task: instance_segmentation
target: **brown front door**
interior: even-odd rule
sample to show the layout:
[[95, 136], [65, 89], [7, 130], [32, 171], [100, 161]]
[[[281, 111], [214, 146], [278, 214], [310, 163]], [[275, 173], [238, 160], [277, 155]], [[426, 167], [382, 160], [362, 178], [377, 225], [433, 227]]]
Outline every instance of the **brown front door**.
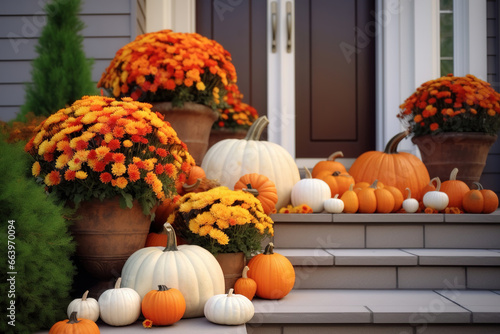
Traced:
[[[295, 0], [295, 21], [296, 125], [296, 158], [321, 158], [341, 149], [345, 156], [353, 158], [368, 150], [375, 149], [375, 35], [374, 0]], [[266, 0], [213, 1], [197, 0], [197, 32], [219, 42], [232, 54], [238, 77], [238, 85], [245, 96], [244, 101], [254, 106], [261, 116], [267, 114], [267, 62], [266, 31], [267, 27]]]

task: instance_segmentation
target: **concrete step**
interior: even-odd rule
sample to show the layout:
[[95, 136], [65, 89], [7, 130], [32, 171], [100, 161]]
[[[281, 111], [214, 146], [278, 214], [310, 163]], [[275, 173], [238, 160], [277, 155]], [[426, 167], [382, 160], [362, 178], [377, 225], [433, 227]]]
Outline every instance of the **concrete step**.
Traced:
[[293, 290], [282, 300], [270, 300], [254, 299], [255, 315], [247, 325], [248, 333], [255, 334], [330, 333], [434, 333], [500, 333], [500, 291], [484, 290], [457, 290], [453, 289], [437, 290], [335, 290], [316, 289], [312, 290]]
[[296, 276], [295, 289], [442, 289], [453, 287], [455, 289], [500, 289], [500, 249], [347, 249], [304, 249], [298, 248], [290, 249], [276, 248], [275, 251], [287, 257], [295, 267]]
[[396, 213], [386, 214], [330, 214], [326, 213], [308, 214], [275, 214], [271, 216], [275, 224], [275, 233], [273, 239], [275, 246], [281, 248], [320, 248], [324, 249], [343, 248], [467, 248], [471, 249], [484, 248], [500, 249], [500, 209], [491, 214], [400, 214]]

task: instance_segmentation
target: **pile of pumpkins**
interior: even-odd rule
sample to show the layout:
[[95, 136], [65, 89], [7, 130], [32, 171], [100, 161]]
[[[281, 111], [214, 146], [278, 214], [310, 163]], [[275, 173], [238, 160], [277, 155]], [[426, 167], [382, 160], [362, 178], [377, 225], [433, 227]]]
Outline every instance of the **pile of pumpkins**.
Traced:
[[112, 326], [126, 326], [136, 322], [141, 315], [155, 326], [165, 326], [174, 324], [181, 319], [205, 316], [211, 322], [223, 325], [239, 325], [247, 322], [254, 316], [253, 295], [266, 299], [281, 299], [291, 291], [295, 282], [295, 270], [287, 258], [273, 251], [274, 245], [269, 243], [264, 252], [253, 257], [243, 271], [242, 276], [228, 292], [224, 293], [225, 284], [222, 269], [214, 256], [202, 247], [195, 245], [177, 245], [175, 231], [168, 222], [164, 226], [167, 238], [166, 247], [145, 247], [133, 253], [127, 260], [113, 289], [105, 290], [98, 299], [88, 298], [88, 291], [80, 298], [75, 299], [68, 305], [67, 312], [69, 319], [58, 322], [52, 326], [50, 333], [78, 333], [78, 327], [87, 328], [89, 333], [100, 333], [95, 323], [99, 318], [105, 323]]

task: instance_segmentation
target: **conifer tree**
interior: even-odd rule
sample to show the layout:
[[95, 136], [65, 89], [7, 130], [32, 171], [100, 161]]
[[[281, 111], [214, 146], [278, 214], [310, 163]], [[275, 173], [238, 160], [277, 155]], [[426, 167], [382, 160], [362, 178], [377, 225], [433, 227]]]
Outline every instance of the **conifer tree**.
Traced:
[[84, 29], [84, 24], [78, 16], [81, 6], [81, 0], [53, 0], [45, 5], [45, 10], [47, 17], [47, 22], [42, 31], [36, 49], [38, 56], [32, 63], [32, 83], [27, 84], [25, 101], [18, 116], [18, 120], [24, 120], [27, 113], [32, 112], [38, 116], [47, 116], [79, 99], [83, 96], [97, 94], [97, 89], [91, 78], [92, 60], [88, 60], [83, 50], [83, 36], [79, 33]]

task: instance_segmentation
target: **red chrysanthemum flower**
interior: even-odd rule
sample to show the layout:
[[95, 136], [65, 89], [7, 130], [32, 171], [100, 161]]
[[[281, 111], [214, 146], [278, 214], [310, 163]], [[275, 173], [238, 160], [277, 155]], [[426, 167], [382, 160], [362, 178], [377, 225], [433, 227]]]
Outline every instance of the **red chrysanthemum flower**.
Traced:
[[64, 175], [64, 179], [68, 181], [71, 181], [75, 179], [76, 172], [68, 169], [65, 173]]
[[168, 153], [165, 149], [161, 148], [157, 148], [156, 150], [156, 154], [161, 157], [165, 157], [169, 154]]
[[107, 172], [105, 172], [100, 174], [100, 180], [101, 182], [106, 184], [110, 182], [111, 182], [112, 178], [112, 175], [109, 173]]
[[121, 145], [119, 140], [117, 139], [112, 139], [108, 144], [109, 149], [113, 151], [119, 149]]

